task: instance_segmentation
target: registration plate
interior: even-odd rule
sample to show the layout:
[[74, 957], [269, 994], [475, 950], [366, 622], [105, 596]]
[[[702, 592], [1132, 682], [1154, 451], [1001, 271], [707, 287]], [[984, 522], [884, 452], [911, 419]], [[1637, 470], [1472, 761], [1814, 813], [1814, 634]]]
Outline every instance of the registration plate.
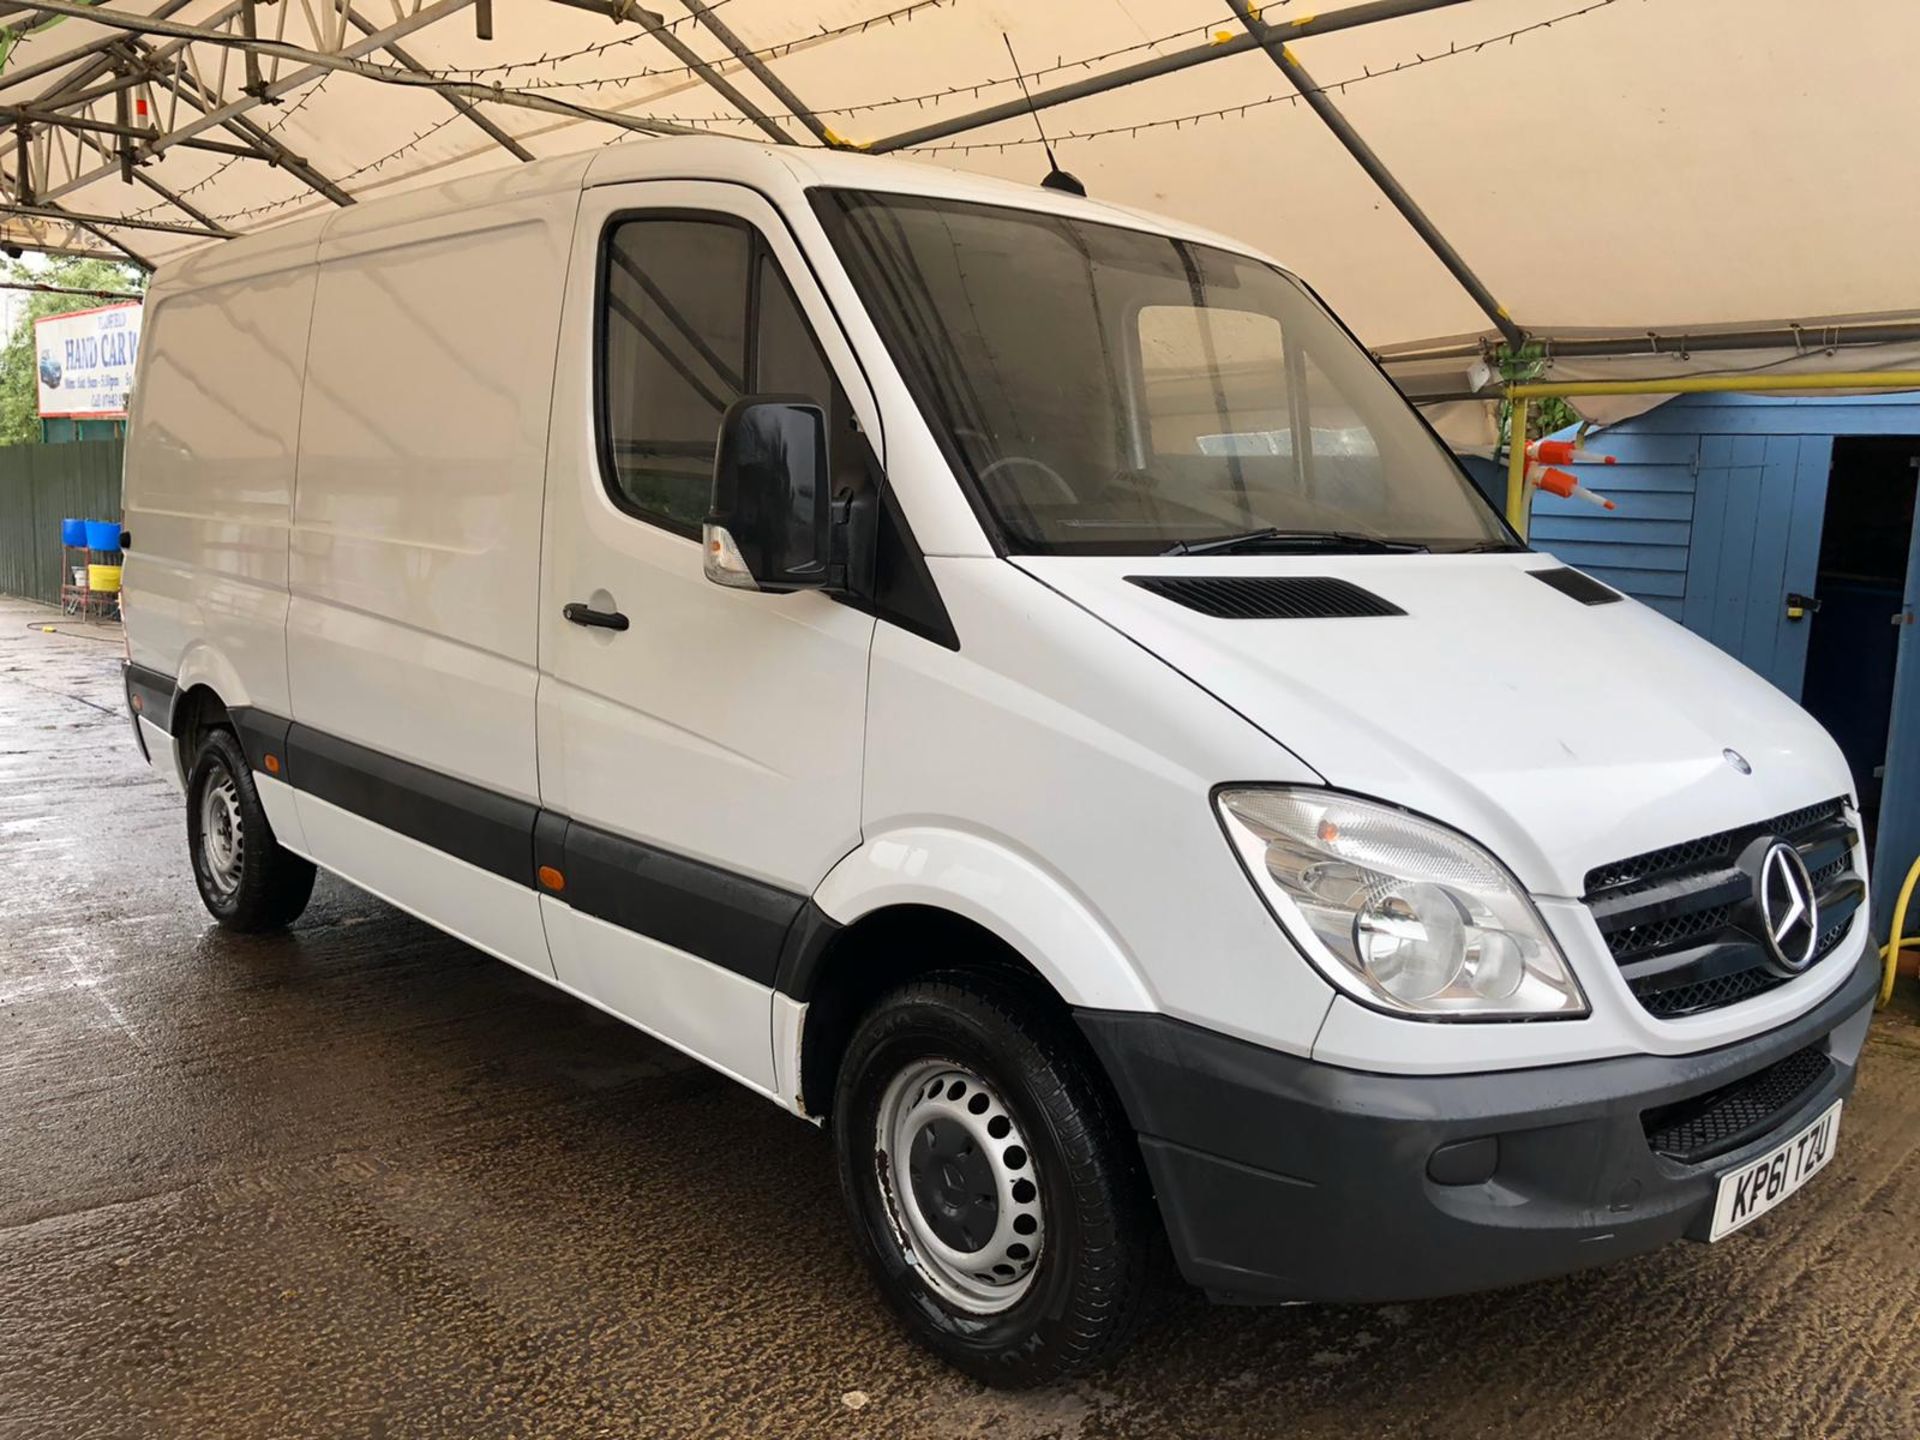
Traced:
[[1720, 1178], [1710, 1241], [1722, 1239], [1779, 1205], [1827, 1165], [1834, 1152], [1842, 1105], [1838, 1101], [1800, 1132], [1769, 1152]]

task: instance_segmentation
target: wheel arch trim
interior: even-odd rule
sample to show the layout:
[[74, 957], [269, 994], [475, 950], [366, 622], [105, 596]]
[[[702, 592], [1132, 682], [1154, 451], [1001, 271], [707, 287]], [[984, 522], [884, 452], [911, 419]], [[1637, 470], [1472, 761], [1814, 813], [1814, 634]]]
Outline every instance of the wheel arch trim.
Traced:
[[1093, 907], [1047, 866], [998, 840], [941, 825], [912, 825], [881, 831], [839, 862], [815, 891], [812, 903], [837, 926], [848, 927], [878, 910], [920, 906], [953, 913], [992, 933], [1026, 961], [1068, 1005], [1125, 1011], [1155, 1011], [1160, 1008], [1142, 975], [1140, 965]]

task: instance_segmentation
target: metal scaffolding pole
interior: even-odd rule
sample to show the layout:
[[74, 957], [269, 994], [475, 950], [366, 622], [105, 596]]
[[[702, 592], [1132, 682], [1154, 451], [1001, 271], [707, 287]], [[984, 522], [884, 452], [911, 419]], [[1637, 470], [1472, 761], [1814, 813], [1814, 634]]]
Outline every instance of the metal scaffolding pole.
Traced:
[[[1815, 323], [1690, 332], [1649, 330], [1632, 335], [1570, 337], [1564, 338], [1535, 334], [1530, 339], [1542, 347], [1546, 358], [1637, 357], [1677, 359], [1696, 354], [1755, 349], [1791, 348], [1811, 352], [1861, 345], [1920, 343], [1920, 320]], [[1477, 358], [1485, 354], [1485, 342], [1469, 340], [1434, 346], [1386, 347], [1376, 353], [1382, 364], [1391, 365], [1421, 361]]]
[[[112, 67], [111, 54], [103, 54], [98, 46], [88, 45], [0, 74], [0, 91], [8, 90], [21, 83], [77, 64], [79, 68], [36, 99], [38, 103], [50, 103], [75, 87], [85, 85]], [[142, 19], [164, 20], [185, 7], [193, 0], [167, 0]], [[239, 11], [237, 0], [202, 21], [207, 27], [220, 24]]]
[[[225, 121], [223, 127], [240, 138], [247, 146], [246, 154], [271, 166], [285, 169], [297, 179], [337, 205], [344, 206], [355, 203], [354, 198], [270, 133], [245, 116], [232, 116]], [[180, 76], [175, 91], [189, 105], [206, 116], [220, 104], [220, 97], [206, 93], [194, 77]], [[143, 40], [135, 39], [132, 44], [145, 63], [151, 64], [157, 57]]]
[[[211, 229], [222, 229], [221, 224], [142, 169], [135, 169], [134, 179], [194, 221]], [[103, 155], [108, 153], [101, 142], [91, 135], [83, 133], [80, 139]], [[235, 146], [234, 150], [251, 158], [258, 158], [256, 152]]]
[[116, 254], [100, 248], [45, 241], [29, 236], [9, 236], [0, 229], [0, 247], [11, 246], [24, 251], [30, 249], [51, 256], [85, 259], [102, 259], [120, 263], [132, 264], [149, 271], [155, 268], [152, 264], [117, 242], [106, 240]]
[[[143, 150], [149, 157], [307, 84], [332, 69], [383, 76], [381, 67], [361, 65], [357, 57], [470, 6], [474, 0], [438, 0], [395, 24], [342, 48], [336, 57], [273, 41], [247, 42], [228, 32], [100, 10], [62, 0], [44, 0], [41, 8], [140, 34], [155, 34], [240, 48], [257, 48], [261, 53], [302, 62], [301, 68], [263, 86], [261, 93], [225, 103], [178, 129], [155, 136]], [[67, 193], [103, 177], [100, 171], [73, 178], [51, 193]]]
[[[860, 146], [869, 153], [885, 153], [920, 145], [1056, 106], [1261, 48], [1259, 40], [1250, 33], [1173, 52], [1045, 90], [918, 127]], [[1278, 28], [1291, 39], [1329, 33], [1461, 4], [1467, 0], [1371, 0], [1330, 13], [1304, 16]]]
[[[25, 203], [24, 198], [22, 204], [0, 202], [0, 221], [10, 214], [26, 219], [43, 219], [86, 230], [138, 266], [150, 272], [155, 268], [152, 262], [104, 229], [102, 225], [122, 223], [110, 217], [97, 217], [75, 214], [52, 202]], [[9, 238], [0, 231], [0, 242], [40, 250], [45, 253], [101, 258], [101, 252], [85, 250], [79, 247], [44, 242], [33, 236], [22, 239]], [[12, 186], [15, 195], [24, 197], [32, 188], [14, 179]], [[0, 183], [9, 179], [0, 173]]]
[[1279, 30], [1266, 24], [1246, 0], [1229, 0], [1231, 8], [1296, 90], [1474, 302], [1485, 313], [1516, 353], [1523, 345], [1525, 336], [1508, 312], [1385, 165], [1291, 51]]
[[[338, 56], [323, 55], [294, 46], [267, 41], [254, 42], [262, 53], [311, 62], [265, 86], [262, 93], [222, 104], [177, 129], [156, 136], [145, 145], [143, 155], [155, 156], [185, 140], [240, 117], [258, 105], [306, 85], [331, 69], [372, 74], [376, 79], [399, 73], [361, 64], [357, 57], [382, 48], [391, 41], [471, 6], [474, 0], [437, 0], [397, 23], [342, 48]], [[61, 0], [37, 0], [52, 13], [68, 14], [143, 35], [149, 33], [240, 47], [246, 43], [230, 33], [99, 10]], [[113, 172], [111, 166], [76, 177], [44, 193], [49, 198], [77, 190]], [[487, 87], [473, 86], [464, 89], [484, 91]], [[565, 112], [576, 107], [557, 106]]]
[[69, 211], [58, 205], [43, 203], [29, 205], [0, 201], [0, 216], [61, 221], [95, 229], [103, 227], [126, 228], [203, 238], [233, 238], [235, 232], [222, 228], [143, 218], [86, 214]]
[[840, 146], [845, 143], [818, 119], [799, 99], [712, 10], [703, 0], [680, 0], [683, 5], [741, 64], [756, 80], [780, 101], [797, 120], [824, 145]]
[[[51, 129], [62, 129], [89, 135], [112, 135], [139, 140], [150, 139], [155, 132], [152, 128], [99, 120], [91, 117], [49, 112], [35, 108], [0, 106], [0, 128], [24, 123], [30, 132], [35, 126]], [[257, 148], [232, 143], [198, 138], [181, 142], [181, 147], [232, 156], [258, 157]]]
[[[696, 133], [675, 124], [557, 100], [536, 92], [518, 91], [463, 81], [442, 80], [398, 68], [366, 63], [360, 57], [475, 4], [475, 0], [436, 0], [389, 26], [328, 54], [274, 40], [249, 40], [224, 31], [102, 10], [67, 0], [35, 0], [37, 8], [139, 34], [154, 34], [242, 49], [299, 63], [303, 67], [267, 84], [261, 94], [230, 102], [179, 129], [156, 136], [143, 151], [149, 157], [244, 112], [304, 86], [329, 71], [340, 71], [387, 83], [410, 85], [474, 99], [594, 121], [649, 134]], [[93, 172], [65, 183], [60, 193], [88, 184], [101, 176]]]

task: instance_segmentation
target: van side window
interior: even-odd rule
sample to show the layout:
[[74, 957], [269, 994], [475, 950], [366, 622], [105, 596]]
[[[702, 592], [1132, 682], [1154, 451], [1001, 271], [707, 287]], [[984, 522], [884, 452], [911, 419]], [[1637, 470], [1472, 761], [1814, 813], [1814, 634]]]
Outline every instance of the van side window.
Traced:
[[706, 515], [720, 419], [727, 406], [746, 392], [746, 334], [752, 236], [745, 226], [720, 220], [660, 219], [633, 220], [619, 225], [608, 238], [602, 293], [605, 307], [602, 365], [604, 438], [614, 498], [645, 517], [692, 534]]
[[830, 449], [837, 456], [852, 415], [778, 265], [751, 228], [730, 218], [659, 217], [624, 220], [607, 237], [602, 286], [604, 313], [599, 371], [606, 484], [616, 503], [638, 517], [681, 534], [696, 535], [708, 511], [712, 470], [722, 416], [731, 402], [748, 393], [798, 394], [814, 399], [828, 414]]
[[762, 251], [757, 278], [753, 386], [756, 393], [803, 395], [819, 404], [826, 415], [829, 465], [836, 490], [864, 487], [870, 480], [863, 468], [863, 453], [856, 439], [857, 425], [849, 398], [833, 378], [830, 368], [773, 256]]
[[771, 256], [763, 254], [759, 262], [758, 289], [759, 300], [755, 337], [755, 390], [760, 393], [785, 393], [810, 395], [825, 404], [833, 387], [827, 365], [778, 266]]

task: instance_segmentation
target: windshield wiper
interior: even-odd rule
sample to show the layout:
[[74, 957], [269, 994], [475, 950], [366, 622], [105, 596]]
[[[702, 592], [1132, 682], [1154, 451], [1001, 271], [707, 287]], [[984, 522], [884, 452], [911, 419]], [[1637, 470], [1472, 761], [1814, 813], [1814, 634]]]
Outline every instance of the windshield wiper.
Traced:
[[1464, 545], [1448, 547], [1444, 553], [1455, 554], [1517, 553], [1527, 553], [1531, 547], [1511, 541], [1503, 540], [1488, 540]]
[[1264, 528], [1194, 542], [1177, 542], [1161, 553], [1165, 555], [1191, 555], [1251, 552], [1281, 553], [1315, 551], [1337, 551], [1353, 553], [1425, 553], [1429, 547], [1413, 542], [1404, 542], [1356, 532], [1288, 530], [1275, 527]]

